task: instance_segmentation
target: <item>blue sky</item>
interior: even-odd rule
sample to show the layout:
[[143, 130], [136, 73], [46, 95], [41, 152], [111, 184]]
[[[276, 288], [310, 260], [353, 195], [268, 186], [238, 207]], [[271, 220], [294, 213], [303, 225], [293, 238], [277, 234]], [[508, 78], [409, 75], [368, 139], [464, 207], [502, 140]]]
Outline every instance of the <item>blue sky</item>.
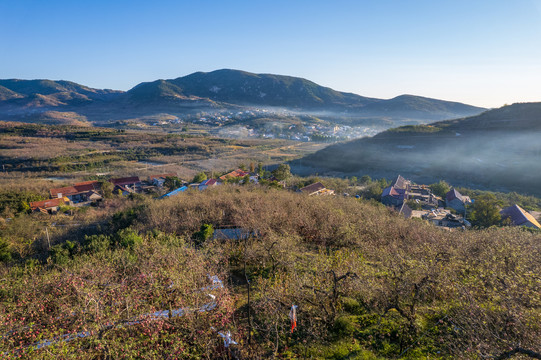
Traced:
[[221, 0], [162, 1], [114, 0], [105, 1], [49, 0], [0, 0], [0, 78], [69, 80], [93, 87], [127, 90], [140, 82], [179, 77], [194, 72], [230, 68], [260, 73], [271, 73], [304, 77], [322, 85], [370, 97], [389, 98], [405, 93], [463, 102], [488, 107], [498, 107], [506, 103], [541, 100], [541, 0], [430, 0], [324, 0], [253, 0], [249, 1]]

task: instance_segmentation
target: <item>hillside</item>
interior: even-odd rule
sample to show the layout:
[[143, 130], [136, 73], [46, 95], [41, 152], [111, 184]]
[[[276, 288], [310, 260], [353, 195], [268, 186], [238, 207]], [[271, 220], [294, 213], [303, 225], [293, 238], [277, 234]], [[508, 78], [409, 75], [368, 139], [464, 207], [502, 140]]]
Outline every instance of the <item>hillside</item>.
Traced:
[[224, 69], [207, 73], [199, 72], [169, 81], [183, 89], [185, 93], [218, 101], [242, 105], [272, 106], [305, 109], [341, 109], [361, 107], [378, 100], [364, 97], [358, 95], [336, 91], [327, 87], [323, 87], [305, 79], [294, 77], [269, 74], [255, 74], [242, 71]]
[[411, 95], [402, 95], [391, 99], [375, 102], [367, 105], [362, 111], [368, 114], [385, 114], [389, 116], [408, 118], [425, 118], [431, 120], [437, 120], [468, 116], [478, 114], [486, 109], [467, 105], [462, 103], [446, 101]]
[[[72, 215], [21, 214], [0, 228], [0, 333], [0, 346], [3, 358], [84, 359], [109, 358], [263, 359], [272, 358], [305, 359], [387, 359], [404, 357], [408, 359], [503, 358], [518, 347], [539, 355], [540, 320], [539, 277], [541, 266], [539, 234], [514, 228], [448, 232], [420, 221], [410, 221], [379, 205], [346, 197], [305, 196], [285, 190], [225, 185], [204, 191], [192, 190], [162, 201], [141, 195], [130, 197], [114, 196], [96, 207], [72, 211]], [[213, 229], [222, 229], [222, 235], [232, 229], [243, 229], [251, 237], [213, 237]], [[289, 318], [292, 305], [296, 306], [295, 323]], [[235, 343], [223, 343], [227, 333]]]
[[439, 118], [445, 118], [477, 114], [485, 109], [463, 104], [409, 95], [405, 95], [386, 100], [364, 97], [359, 95], [337, 91], [302, 78], [270, 74], [256, 74], [237, 70], [224, 69], [211, 72], [197, 72], [184, 77], [168, 80], [158, 80], [154, 82], [140, 84], [128, 92], [128, 96], [139, 98], [141, 88], [145, 88], [145, 97], [188, 97], [193, 96], [230, 104], [281, 107], [304, 110], [351, 111], [373, 116], [387, 115], [416, 118], [422, 114]]
[[[379, 130], [403, 124], [414, 124], [478, 114], [485, 109], [463, 104], [409, 95], [405, 95], [386, 100], [364, 97], [359, 95], [337, 91], [302, 78], [269, 74], [257, 74], [235, 70], [224, 69], [206, 73], [198, 72], [180, 78], [141, 83], [126, 92], [96, 89], [68, 81], [0, 79], [0, 120], [17, 121], [28, 121], [27, 115], [43, 112], [74, 113], [92, 123], [104, 125], [126, 120], [146, 123], [143, 118], [168, 116], [175, 117], [190, 117], [203, 112], [208, 114], [191, 119], [196, 123], [202, 116], [218, 119], [222, 116], [260, 108], [268, 109], [265, 115], [270, 123], [284, 116], [292, 118], [301, 113], [321, 117], [327, 125], [342, 124], [374, 128]], [[249, 119], [243, 118], [242, 123], [249, 125], [261, 116]], [[210, 126], [221, 126], [226, 124], [219, 121]], [[157, 121], [149, 120], [150, 125]]]
[[[9, 80], [0, 80], [0, 94], [4, 94], [1, 99], [5, 100], [3, 101], [17, 99], [19, 100], [9, 102], [14, 105], [24, 105], [29, 107], [52, 106], [79, 105], [98, 100], [105, 100], [121, 93], [120, 92], [111, 90], [94, 89], [69, 81], [31, 80], [7, 79]], [[5, 97], [6, 92], [2, 89], [7, 89], [10, 95]]]
[[380, 176], [393, 177], [400, 173], [420, 182], [432, 182], [442, 179], [446, 179], [457, 185], [485, 188], [504, 191], [515, 190], [539, 195], [541, 191], [538, 181], [538, 176], [541, 172], [541, 103], [522, 103], [488, 111], [478, 116], [434, 123], [430, 125], [406, 126], [388, 130], [371, 137], [333, 145], [294, 163], [299, 172], [304, 166], [320, 173], [365, 174]]
[[7, 88], [0, 85], [0, 101], [4, 101], [13, 99], [23, 97], [22, 95], [15, 92]]

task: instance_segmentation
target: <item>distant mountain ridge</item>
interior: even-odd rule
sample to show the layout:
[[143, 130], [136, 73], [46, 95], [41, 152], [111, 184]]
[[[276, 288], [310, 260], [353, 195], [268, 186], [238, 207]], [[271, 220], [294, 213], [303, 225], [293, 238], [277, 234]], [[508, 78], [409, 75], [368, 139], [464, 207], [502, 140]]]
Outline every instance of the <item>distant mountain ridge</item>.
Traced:
[[294, 163], [302, 172], [301, 165], [319, 173], [346, 174], [355, 174], [392, 177], [401, 174], [423, 182], [433, 182], [444, 179], [456, 185], [474, 186], [506, 191], [512, 190], [540, 195], [539, 178], [541, 170], [541, 103], [519, 103], [487, 111], [479, 115], [460, 119], [441, 121], [427, 125], [407, 126], [390, 129], [374, 136], [329, 146]]
[[118, 94], [123, 92], [107, 89], [95, 89], [69, 81], [59, 80], [60, 81], [46, 80], [29, 80], [8, 79], [4, 80], [0, 80], [0, 86], [8, 89], [16, 93], [29, 96], [34, 94], [49, 95], [59, 93], [76, 93], [87, 96], [90, 98], [98, 98], [104, 95], [114, 93]]
[[475, 107], [461, 103], [441, 100], [411, 95], [401, 95], [391, 99], [378, 101], [367, 105], [363, 110], [368, 113], [393, 115], [398, 116], [425, 116], [429, 118], [437, 114], [441, 117], [453, 118], [475, 115], [486, 109]]
[[226, 109], [233, 106], [278, 107], [296, 111], [319, 112], [327, 111], [357, 116], [375, 118], [418, 119], [433, 121], [467, 116], [480, 113], [486, 109], [464, 104], [410, 95], [404, 95], [391, 99], [385, 100], [366, 97], [350, 93], [340, 92], [305, 79], [296, 77], [270, 74], [256, 74], [237, 70], [223, 69], [210, 72], [198, 72], [179, 78], [141, 83], [126, 92], [113, 90], [95, 89], [69, 81], [35, 80], [20, 80], [16, 79], [0, 80], [0, 116], [16, 117], [28, 111], [59, 111], [71, 112], [88, 117], [92, 121], [99, 121], [99, 115], [102, 110], [111, 118], [119, 119], [133, 109], [136, 113], [128, 116], [136, 116], [165, 112], [177, 115], [198, 108]]
[[[386, 100], [366, 97], [350, 93], [336, 91], [330, 88], [321, 86], [313, 82], [302, 78], [270, 74], [256, 74], [237, 70], [224, 69], [211, 72], [198, 72], [179, 78], [139, 84], [126, 93], [134, 99], [140, 100], [140, 94], [177, 98], [187, 98], [191, 97], [204, 98], [219, 102], [241, 105], [248, 105], [282, 107], [304, 110], [323, 110], [327, 109], [365, 112], [370, 115], [380, 115], [386, 113], [396, 115], [403, 111], [409, 114], [414, 112], [425, 115], [429, 113], [435, 115], [440, 120], [442, 116], [450, 118], [466, 116], [479, 113], [486, 109], [465, 104], [409, 95], [404, 95]], [[148, 90], [154, 89], [153, 94]]]
[[242, 105], [260, 105], [281, 107], [302, 108], [356, 107], [365, 105], [378, 100], [349, 93], [339, 92], [327, 87], [323, 87], [303, 78], [269, 74], [255, 74], [242, 71], [224, 69], [207, 73], [199, 72], [183, 77], [171, 80], [171, 83], [176, 85], [187, 93], [217, 101]]

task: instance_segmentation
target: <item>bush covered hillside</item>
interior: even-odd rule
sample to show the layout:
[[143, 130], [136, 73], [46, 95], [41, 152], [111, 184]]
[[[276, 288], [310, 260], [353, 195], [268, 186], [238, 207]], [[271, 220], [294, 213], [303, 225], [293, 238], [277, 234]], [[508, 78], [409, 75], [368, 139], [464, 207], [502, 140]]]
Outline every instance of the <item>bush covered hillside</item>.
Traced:
[[[13, 226], [63, 220], [65, 215], [26, 214], [3, 224], [0, 251], [8, 255], [0, 266], [0, 347], [5, 358], [82, 359], [120, 358], [209, 359], [222, 358], [255, 359], [280, 358], [355, 359], [407, 358], [411, 359], [502, 358], [519, 353], [537, 356], [541, 353], [541, 234], [515, 228], [499, 228], [446, 232], [421, 221], [406, 220], [381, 205], [349, 197], [311, 197], [287, 191], [258, 187], [227, 185], [201, 192], [191, 190], [169, 199], [157, 200], [141, 197], [107, 200], [103, 205], [75, 215], [80, 226], [67, 227], [52, 235], [50, 250], [43, 235], [29, 232], [15, 237]], [[292, 305], [296, 305], [297, 324], [294, 330], [289, 316]], [[17, 252], [17, 241], [32, 244], [25, 251]]]

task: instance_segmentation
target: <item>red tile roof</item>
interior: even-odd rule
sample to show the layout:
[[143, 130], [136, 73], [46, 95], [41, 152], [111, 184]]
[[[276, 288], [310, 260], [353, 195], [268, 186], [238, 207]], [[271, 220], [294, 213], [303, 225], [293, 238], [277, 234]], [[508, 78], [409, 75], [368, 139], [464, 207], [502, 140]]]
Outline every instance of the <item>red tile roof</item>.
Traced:
[[76, 183], [75, 185], [66, 187], [50, 189], [50, 193], [52, 198], [57, 198], [60, 193], [63, 196], [67, 196], [76, 194], [86, 192], [93, 190], [97, 190], [98, 186], [98, 181], [85, 181], [87, 182]]
[[43, 208], [46, 209], [55, 207], [69, 203], [69, 199], [65, 197], [61, 197], [63, 198], [58, 198], [40, 201], [34, 202], [30, 202], [30, 209], [35, 210], [39, 208]]
[[249, 174], [249, 172], [244, 171], [240, 169], [237, 169], [220, 177], [221, 180], [225, 180], [230, 177], [243, 177]]
[[133, 184], [141, 182], [140, 181], [139, 177], [135, 176], [136, 177], [129, 177], [113, 179], [108, 180], [113, 183], [115, 185], [128, 185]]
[[218, 181], [217, 179], [208, 179], [205, 183], [204, 185], [210, 186], [215, 185], [219, 182]]

